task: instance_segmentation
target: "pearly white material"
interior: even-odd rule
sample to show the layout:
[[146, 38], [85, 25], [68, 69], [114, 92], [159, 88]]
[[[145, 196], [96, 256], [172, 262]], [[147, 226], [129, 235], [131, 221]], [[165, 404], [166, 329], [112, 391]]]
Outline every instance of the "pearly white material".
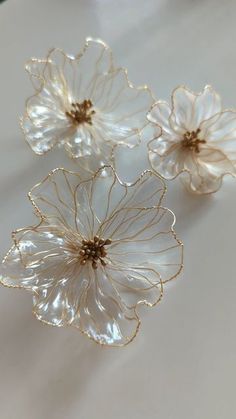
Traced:
[[128, 80], [128, 73], [126, 69], [114, 66], [111, 49], [102, 40], [87, 38], [84, 47], [74, 56], [69, 55], [60, 49], [54, 48], [49, 51], [45, 59], [31, 59], [26, 64], [26, 71], [28, 72], [34, 88], [33, 94], [26, 100], [25, 113], [21, 120], [21, 124], [26, 140], [34, 152], [39, 155], [43, 155], [57, 146], [63, 146], [71, 158], [77, 159], [78, 166], [82, 168], [87, 160], [87, 168], [91, 167], [90, 160], [96, 160], [98, 169], [101, 163], [111, 163], [113, 148], [118, 144], [123, 144], [131, 148], [140, 142], [141, 131], [147, 123], [146, 114], [153, 102], [152, 94], [148, 86], [136, 87]]
[[171, 98], [171, 105], [163, 101], [157, 101], [151, 108], [147, 115], [149, 122], [155, 126], [155, 138], [150, 141], [148, 145], [149, 160], [153, 169], [162, 175], [165, 179], [173, 180], [182, 173], [187, 173], [183, 181], [185, 185], [191, 192], [199, 194], [208, 194], [218, 191], [222, 184], [224, 176], [229, 175], [236, 176], [236, 110], [223, 110], [220, 97], [211, 86], [205, 86], [202, 92], [196, 94], [183, 85], [174, 89]]
[[[108, 417], [115, 419], [234, 419], [236, 414], [235, 383], [236, 344], [235, 320], [236, 316], [235, 243], [235, 210], [236, 204], [235, 181], [226, 178], [223, 186], [216, 195], [201, 197], [187, 194], [178, 180], [170, 182], [165, 204], [176, 213], [177, 221], [175, 228], [185, 245], [185, 260], [184, 275], [166, 287], [165, 297], [157, 308], [142, 312], [142, 328], [134, 342], [122, 349], [102, 348], [69, 328], [55, 328], [43, 325], [31, 315], [32, 303], [30, 294], [20, 290], [0, 288], [0, 416], [4, 419], [101, 419]], [[170, 93], [176, 85], [185, 84], [199, 92], [205, 84], [212, 84], [224, 99], [223, 106], [236, 106], [235, 1], [206, 0], [202, 1], [174, 0], [92, 0], [88, 1], [68, 0], [7, 0], [0, 5], [0, 48], [1, 52], [0, 103], [1, 114], [0, 153], [0, 251], [3, 256], [11, 244], [10, 232], [15, 228], [35, 223], [36, 218], [32, 216], [32, 208], [26, 197], [27, 192], [53, 168], [65, 164], [67, 169], [75, 170], [76, 165], [60, 150], [47, 153], [43, 158], [36, 156], [23, 140], [17, 119], [24, 111], [24, 100], [33, 93], [23, 64], [30, 56], [43, 57], [49, 48], [57, 46], [75, 55], [88, 35], [101, 38], [108, 42], [115, 54], [115, 62], [129, 68], [129, 77], [138, 85], [148, 83], [152, 88], [157, 99], [169, 100]], [[123, 166], [117, 167], [126, 179], [134, 180], [148, 164], [143, 147], [123, 152]]]
[[183, 266], [183, 247], [174, 230], [175, 216], [169, 209], [161, 206], [165, 191], [165, 184], [161, 178], [149, 171], [145, 171], [134, 183], [128, 185], [120, 180], [111, 165], [94, 172], [92, 177], [82, 180], [78, 173], [69, 172], [64, 169], [55, 169], [41, 182], [30, 191], [29, 197], [38, 217], [38, 221], [35, 225], [17, 230], [13, 235], [13, 244], [0, 267], [0, 283], [7, 287], [25, 289], [33, 293], [33, 313], [37, 319], [48, 325], [55, 326], [73, 326], [100, 345], [123, 346], [131, 342], [136, 336], [140, 327], [139, 306], [155, 307], [162, 299], [165, 284], [178, 276]]

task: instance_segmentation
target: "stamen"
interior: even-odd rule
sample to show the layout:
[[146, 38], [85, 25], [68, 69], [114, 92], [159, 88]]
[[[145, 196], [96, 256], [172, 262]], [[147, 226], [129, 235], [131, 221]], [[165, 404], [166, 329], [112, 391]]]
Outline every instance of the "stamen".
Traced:
[[93, 105], [91, 101], [86, 99], [81, 103], [77, 103], [79, 102], [73, 103], [71, 105], [71, 110], [65, 112], [66, 116], [71, 119], [74, 124], [80, 124], [87, 123], [92, 126], [92, 115], [94, 115], [96, 110], [92, 109]]
[[202, 139], [199, 139], [198, 136], [201, 130], [199, 128], [195, 131], [188, 131], [184, 134], [182, 142], [182, 146], [185, 148], [187, 148], [197, 153], [201, 152], [200, 151], [200, 144], [202, 144], [206, 143], [206, 140]]
[[87, 261], [91, 261], [93, 269], [97, 269], [98, 267], [98, 261], [100, 261], [102, 265], [102, 266], [106, 266], [107, 262], [103, 259], [106, 257], [107, 253], [105, 249], [105, 246], [109, 245], [113, 242], [109, 239], [104, 239], [97, 237], [99, 236], [94, 236], [93, 240], [82, 240], [82, 245], [79, 252], [80, 257], [81, 255], [80, 262], [81, 265], [85, 265]]

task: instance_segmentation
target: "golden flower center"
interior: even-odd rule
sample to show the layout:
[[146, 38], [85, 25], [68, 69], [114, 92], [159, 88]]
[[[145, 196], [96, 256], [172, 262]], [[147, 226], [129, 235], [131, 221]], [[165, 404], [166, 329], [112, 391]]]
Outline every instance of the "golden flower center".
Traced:
[[95, 112], [95, 110], [91, 108], [93, 108], [93, 105], [91, 101], [86, 99], [81, 103], [77, 103], [79, 102], [73, 103], [71, 105], [71, 109], [70, 111], [66, 111], [66, 116], [71, 119], [73, 123], [78, 124], [88, 123], [88, 124], [92, 125], [92, 116]]
[[104, 247], [111, 244], [111, 240], [109, 239], [104, 239], [97, 237], [99, 236], [94, 236], [93, 240], [82, 240], [82, 245], [79, 252], [80, 256], [80, 264], [83, 265], [90, 261], [92, 264], [93, 269], [97, 269], [97, 264], [99, 260], [103, 266], [107, 265], [104, 259], [106, 257], [107, 253]]
[[200, 151], [200, 144], [202, 144], [206, 143], [206, 140], [198, 138], [200, 131], [199, 127], [196, 131], [188, 131], [184, 134], [182, 142], [182, 146], [185, 148], [187, 148], [197, 153], [201, 152]]

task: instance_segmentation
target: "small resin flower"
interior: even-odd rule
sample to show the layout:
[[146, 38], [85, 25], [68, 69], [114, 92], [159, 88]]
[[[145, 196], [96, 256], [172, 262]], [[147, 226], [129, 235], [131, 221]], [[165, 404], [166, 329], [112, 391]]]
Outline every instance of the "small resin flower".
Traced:
[[236, 175], [235, 165], [236, 155], [236, 111], [230, 110], [222, 110], [222, 104], [219, 96], [210, 86], [206, 86], [202, 93], [196, 94], [184, 87], [179, 87], [174, 90], [172, 97], [172, 106], [165, 102], [159, 101], [153, 105], [148, 115], [149, 121], [157, 125], [161, 129], [155, 139], [149, 143], [149, 156], [150, 162], [154, 170], [158, 172], [166, 179], [173, 179], [182, 172], [188, 172], [188, 176], [183, 178], [183, 182], [191, 191], [200, 194], [216, 192], [221, 187], [223, 176], [227, 174]]
[[57, 145], [64, 146], [71, 157], [75, 158], [95, 155], [102, 163], [109, 162], [112, 148], [119, 143], [132, 147], [139, 141], [140, 133], [146, 122], [146, 113], [153, 102], [152, 94], [147, 86], [135, 88], [128, 80], [127, 71], [122, 68], [115, 68], [112, 59], [112, 53], [109, 47], [100, 40], [87, 39], [86, 43], [82, 51], [75, 57], [65, 54], [62, 50], [52, 49], [45, 60], [33, 59], [28, 62], [26, 67], [36, 92], [26, 101], [26, 111], [21, 123], [26, 139], [33, 151], [40, 155], [45, 153]]
[[158, 176], [149, 171], [143, 173], [134, 184], [124, 184], [120, 181], [112, 168], [108, 166], [109, 176], [104, 177], [102, 168], [89, 179], [82, 181], [78, 174], [60, 169], [53, 170], [44, 181], [33, 188], [29, 195], [40, 221], [37, 226], [17, 230], [14, 234], [14, 245], [5, 257], [0, 270], [0, 281], [4, 286], [23, 288], [33, 292], [33, 312], [38, 319], [50, 325], [59, 326], [72, 325], [100, 344], [120, 346], [128, 344], [136, 335], [140, 324], [137, 307], [141, 303], [150, 306], [157, 304], [162, 296], [163, 284], [178, 275], [182, 266], [182, 247], [173, 230], [174, 220], [173, 213], [160, 205], [165, 189], [163, 182]]

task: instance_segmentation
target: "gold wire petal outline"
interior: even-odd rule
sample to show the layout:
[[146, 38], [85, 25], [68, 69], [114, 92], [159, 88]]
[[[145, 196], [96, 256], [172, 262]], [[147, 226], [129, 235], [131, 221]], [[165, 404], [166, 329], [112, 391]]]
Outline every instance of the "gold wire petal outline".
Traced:
[[[92, 181], [105, 169], [108, 168], [112, 171], [115, 179], [120, 185], [126, 188], [135, 187], [147, 173], [155, 177], [160, 181], [163, 186], [163, 191], [160, 199], [158, 205], [154, 205], [150, 207], [144, 207], [145, 209], [160, 208], [160, 204], [166, 192], [166, 186], [162, 177], [158, 174], [150, 170], [143, 171], [139, 177], [133, 182], [128, 183], [121, 181], [113, 167], [110, 165], [105, 165], [98, 169], [90, 179], [85, 180], [81, 180], [79, 173], [60, 168], [53, 169], [42, 181], [33, 186], [28, 194], [28, 197], [35, 211], [36, 216], [40, 219], [39, 223], [33, 226], [17, 229], [12, 232], [12, 237], [14, 244], [9, 250], [3, 259], [2, 263], [4, 263], [11, 252], [16, 248], [18, 249], [22, 264], [25, 266], [22, 260], [21, 251], [19, 247], [20, 242], [17, 238], [18, 233], [29, 231], [34, 231], [44, 223], [47, 218], [47, 216], [43, 213], [35, 202], [32, 194], [35, 189], [43, 184], [57, 172], [61, 172], [77, 176], [80, 180], [80, 184], [85, 182]], [[96, 343], [102, 346], [115, 347], [123, 347], [132, 342], [137, 335], [141, 324], [141, 321], [138, 312], [138, 307], [141, 305], [152, 307], [156, 306], [161, 300], [163, 296], [164, 289], [163, 285], [173, 279], [177, 278], [183, 268], [183, 244], [179, 239], [176, 234], [174, 227], [176, 220], [175, 214], [170, 210], [168, 208], [162, 207], [171, 213], [173, 217], [173, 221], [170, 227], [170, 231], [180, 248], [181, 256], [179, 265], [180, 265], [179, 269], [176, 274], [171, 277], [170, 279], [163, 281], [160, 274], [154, 268], [153, 270], [159, 278], [159, 282], [156, 286], [160, 292], [158, 299], [153, 304], [143, 300], [138, 301], [133, 308], [134, 318], [130, 318], [129, 320], [136, 320], [137, 322], [136, 328], [133, 335], [127, 338], [127, 342], [120, 344], [109, 344], [96, 340], [85, 330], [81, 329], [81, 327], [72, 324], [60, 325], [53, 324], [45, 320], [39, 318], [33, 307], [32, 312], [35, 317], [42, 323], [55, 327], [73, 327], [79, 330], [83, 334]], [[26, 286], [22, 285], [9, 285], [4, 283], [4, 280], [0, 279], [0, 283], [5, 287], [9, 288], [24, 289], [33, 295], [37, 295], [37, 291], [30, 289]], [[122, 300], [122, 304], [126, 305]], [[88, 281], [88, 287], [90, 282]]]
[[[116, 68], [114, 65], [113, 53], [112, 50], [105, 42], [98, 38], [87, 37], [85, 40], [85, 44], [81, 51], [75, 55], [70, 55], [64, 52], [64, 50], [59, 48], [51, 48], [48, 53], [45, 59], [32, 58], [26, 62], [25, 69], [29, 75], [32, 84], [36, 91], [36, 93], [27, 98], [25, 102], [25, 111], [23, 116], [19, 118], [20, 126], [23, 133], [24, 140], [30, 148], [32, 150], [31, 146], [27, 139], [27, 135], [24, 128], [24, 119], [28, 118], [30, 121], [31, 119], [27, 111], [28, 107], [28, 102], [33, 98], [37, 97], [41, 92], [45, 86], [46, 80], [43, 75], [47, 66], [50, 62], [50, 56], [56, 51], [60, 52], [64, 56], [65, 60], [72, 61], [79, 61], [89, 47], [91, 43], [99, 44], [103, 46], [104, 50], [109, 51], [110, 59], [110, 67], [105, 74], [115, 74], [121, 71], [124, 73], [126, 82], [127, 83], [126, 87], [138, 91], [145, 91], [149, 92], [151, 100], [155, 103], [155, 98], [153, 93], [151, 89], [145, 84], [144, 85], [136, 86], [129, 80], [128, 74], [128, 70], [124, 67], [121, 66]], [[108, 157], [109, 161], [113, 164], [113, 160], [109, 158], [114, 157], [114, 147], [119, 146], [124, 146], [129, 148], [133, 148], [137, 146], [141, 143], [141, 137], [143, 130], [148, 123], [148, 121], [141, 129], [139, 128], [136, 133], [137, 137], [137, 143], [133, 145], [126, 144], [125, 141], [120, 141], [113, 145], [110, 157]], [[41, 64], [45, 64], [44, 68], [41, 75], [36, 74], [31, 71], [29, 64], [33, 62]], [[54, 143], [46, 151], [38, 152], [33, 150], [35, 154], [41, 156], [51, 151], [55, 146], [55, 142], [57, 143], [60, 137], [55, 137]], [[78, 157], [73, 156], [68, 148], [67, 151], [70, 158], [71, 158], [77, 161]], [[37, 88], [32, 79], [38, 79], [41, 85]]]
[[[150, 119], [149, 115], [154, 108], [160, 103], [166, 104], [170, 107], [171, 111], [168, 121], [175, 114], [173, 97], [175, 92], [180, 88], [184, 89], [190, 93], [197, 97], [201, 96], [207, 88], [216, 93], [211, 85], [206, 85], [203, 90], [197, 93], [193, 91], [184, 85], [178, 85], [173, 91], [171, 95], [171, 107], [168, 102], [163, 100], [157, 101], [153, 104], [147, 113], [146, 116], [149, 123], [156, 126], [160, 129], [160, 133], [152, 138], [147, 144], [148, 152], [148, 158], [150, 165], [155, 173], [156, 172], [163, 180], [174, 180], [183, 173], [187, 173], [189, 178], [189, 186], [182, 181], [187, 190], [191, 193], [201, 195], [210, 195], [217, 192], [221, 188], [224, 176], [230, 176], [234, 178], [236, 177], [236, 173], [226, 172], [217, 178], [220, 182], [218, 187], [212, 191], [208, 192], [192, 191], [191, 186], [193, 177], [191, 171], [188, 169], [183, 169], [178, 172], [175, 176], [167, 178], [155, 169], [151, 161], [150, 156], [151, 153], [155, 154], [160, 157], [160, 161], [164, 160], [166, 156], [165, 154], [160, 155], [158, 152], [152, 149], [151, 144], [159, 139], [163, 134], [163, 130], [161, 126]], [[213, 118], [217, 115], [222, 115], [223, 113], [230, 112], [235, 113], [235, 119], [236, 117], [236, 109], [232, 108], [227, 108], [223, 110], [208, 118], [202, 120], [201, 124]], [[229, 162], [233, 164], [230, 160], [220, 148], [215, 148], [215, 150], [220, 151], [225, 157]], [[199, 175], [199, 176], [204, 184], [203, 177]], [[178, 147], [178, 144], [174, 144], [174, 146]], [[207, 149], [206, 145], [204, 148]]]

